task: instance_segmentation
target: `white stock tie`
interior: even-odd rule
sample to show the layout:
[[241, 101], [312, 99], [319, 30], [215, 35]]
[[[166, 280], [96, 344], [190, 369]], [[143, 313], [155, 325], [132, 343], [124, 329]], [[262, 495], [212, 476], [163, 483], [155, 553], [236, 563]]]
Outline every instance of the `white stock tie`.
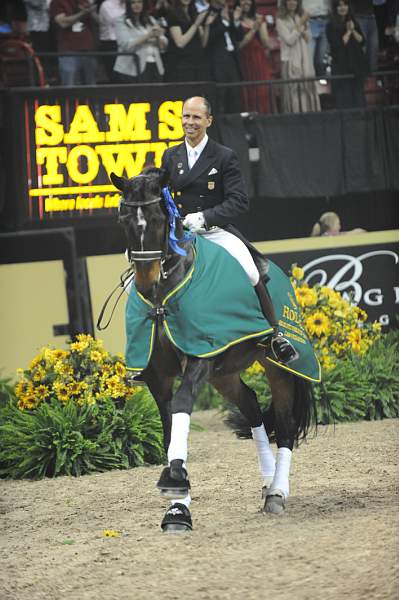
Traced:
[[190, 149], [188, 160], [188, 164], [190, 171], [196, 162], [198, 153], [196, 149]]

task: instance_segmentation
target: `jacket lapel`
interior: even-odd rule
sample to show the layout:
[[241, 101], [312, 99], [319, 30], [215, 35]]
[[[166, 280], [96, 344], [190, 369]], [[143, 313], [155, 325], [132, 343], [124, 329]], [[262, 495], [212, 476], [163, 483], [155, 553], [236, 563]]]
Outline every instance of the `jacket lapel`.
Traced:
[[[184, 172], [183, 174], [179, 174], [180, 169], [176, 169], [178, 174], [176, 179], [177, 183], [175, 187], [177, 191], [188, 185], [197, 178], [213, 164], [215, 155], [213, 142], [209, 139], [207, 144], [200, 156], [191, 170], [189, 170], [185, 143], [182, 144], [177, 155], [178, 163], [182, 162]], [[184, 160], [182, 159], [184, 154]]]

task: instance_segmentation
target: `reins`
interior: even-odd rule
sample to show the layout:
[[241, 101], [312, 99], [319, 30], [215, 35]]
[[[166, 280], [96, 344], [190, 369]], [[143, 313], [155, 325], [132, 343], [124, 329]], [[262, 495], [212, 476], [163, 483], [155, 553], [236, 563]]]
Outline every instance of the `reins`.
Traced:
[[[101, 310], [97, 321], [96, 328], [100, 331], [105, 330], [109, 325], [112, 319], [115, 310], [117, 305], [129, 282], [129, 278], [133, 278], [134, 274], [134, 268], [131, 266], [123, 272], [120, 277], [120, 282], [112, 291], [107, 297]], [[108, 320], [103, 327], [101, 323], [107, 306], [112, 297], [115, 293], [121, 286], [122, 289], [115, 302]]]

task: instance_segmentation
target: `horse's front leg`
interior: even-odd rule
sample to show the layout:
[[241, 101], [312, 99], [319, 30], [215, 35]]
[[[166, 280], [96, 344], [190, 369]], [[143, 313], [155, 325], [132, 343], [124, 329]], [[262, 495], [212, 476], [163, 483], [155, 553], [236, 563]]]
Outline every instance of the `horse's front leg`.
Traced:
[[171, 402], [171, 410], [172, 418], [170, 443], [168, 449], [168, 467], [163, 470], [157, 486], [163, 496], [172, 499], [172, 504], [165, 516], [161, 525], [164, 531], [188, 530], [192, 528], [189, 507], [191, 501], [190, 492], [190, 484], [186, 467], [188, 452], [188, 440], [191, 414], [196, 396], [201, 386], [209, 377], [211, 366], [211, 361], [204, 359], [198, 359], [190, 357], [187, 362], [181, 384], [173, 396]]

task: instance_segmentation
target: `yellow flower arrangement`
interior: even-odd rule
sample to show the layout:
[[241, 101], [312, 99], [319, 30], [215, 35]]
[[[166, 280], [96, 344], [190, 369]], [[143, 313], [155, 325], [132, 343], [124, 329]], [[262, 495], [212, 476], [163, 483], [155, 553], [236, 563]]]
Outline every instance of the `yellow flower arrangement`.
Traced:
[[[350, 303], [339, 292], [325, 286], [316, 285], [311, 288], [304, 279], [304, 270], [294, 264], [291, 271], [291, 281], [293, 285], [297, 301], [302, 311], [302, 318], [304, 327], [314, 348], [322, 367], [326, 371], [334, 369], [338, 360], [352, 353], [363, 355], [381, 335], [381, 325], [377, 322], [367, 323], [367, 313], [362, 309]], [[249, 375], [256, 375], [264, 370], [260, 364], [256, 362], [245, 371]]]
[[291, 273], [291, 279], [298, 303], [302, 309], [303, 323], [323, 368], [328, 371], [334, 368], [338, 359], [346, 356], [351, 353], [364, 354], [381, 335], [381, 325], [377, 322], [367, 323], [367, 313], [363, 310], [347, 301], [339, 292], [325, 286], [316, 285], [311, 288], [304, 279], [304, 270], [294, 264]]
[[34, 409], [44, 401], [55, 398], [64, 403], [72, 401], [79, 405], [87, 404], [91, 405], [105, 398], [120, 399], [132, 396], [139, 388], [129, 388], [126, 383], [126, 369], [121, 355], [113, 356], [104, 350], [102, 341], [93, 339], [90, 335], [79, 334], [74, 341], [70, 343], [68, 350], [58, 349], [47, 347], [42, 348], [36, 357], [31, 361], [27, 370], [18, 369], [17, 373], [19, 380], [15, 388], [19, 410]]

